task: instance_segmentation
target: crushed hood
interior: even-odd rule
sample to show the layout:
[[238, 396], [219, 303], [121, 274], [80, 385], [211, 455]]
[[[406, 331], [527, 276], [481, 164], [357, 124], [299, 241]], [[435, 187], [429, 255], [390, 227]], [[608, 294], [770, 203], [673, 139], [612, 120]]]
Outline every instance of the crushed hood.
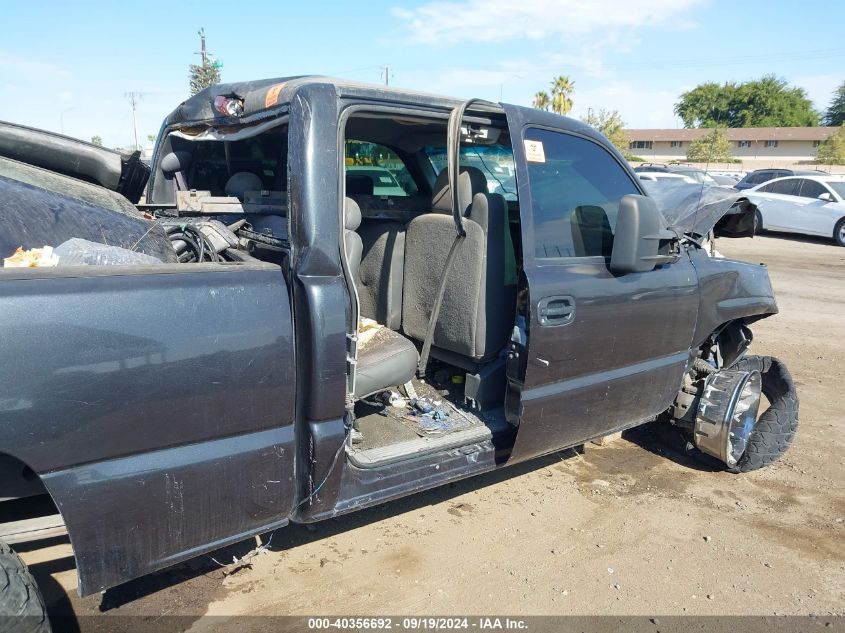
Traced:
[[752, 237], [754, 232], [754, 215], [757, 207], [743, 193], [727, 187], [687, 183], [641, 181], [648, 195], [655, 201], [669, 228], [677, 232], [693, 236], [702, 237], [713, 230], [717, 237]]

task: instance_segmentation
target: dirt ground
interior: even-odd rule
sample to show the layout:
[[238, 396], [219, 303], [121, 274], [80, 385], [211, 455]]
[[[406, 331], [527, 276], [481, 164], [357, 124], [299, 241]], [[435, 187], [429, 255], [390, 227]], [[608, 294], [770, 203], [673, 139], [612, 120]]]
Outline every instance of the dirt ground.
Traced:
[[[781, 314], [756, 324], [753, 353], [776, 355], [786, 362], [797, 382], [801, 403], [801, 421], [796, 442], [786, 456], [773, 467], [742, 476], [702, 469], [666, 447], [651, 428], [638, 429], [606, 447], [588, 445], [583, 452], [569, 451], [308, 528], [295, 525], [276, 532], [268, 549], [251, 558], [248, 567], [235, 571], [222, 569], [208, 557], [82, 600], [75, 595], [76, 576], [67, 540], [62, 538], [27, 547], [23, 555], [42, 584], [53, 613], [148, 616], [165, 630], [232, 630], [225, 618], [197, 619], [204, 614], [337, 614], [569, 614], [670, 615], [674, 614], [843, 615], [845, 604], [845, 420], [841, 401], [845, 336], [845, 250], [826, 241], [771, 235], [762, 238], [718, 241], [724, 255], [769, 264]], [[224, 563], [250, 550], [252, 542], [214, 554]], [[162, 615], [185, 615], [196, 621], [156, 620]]]

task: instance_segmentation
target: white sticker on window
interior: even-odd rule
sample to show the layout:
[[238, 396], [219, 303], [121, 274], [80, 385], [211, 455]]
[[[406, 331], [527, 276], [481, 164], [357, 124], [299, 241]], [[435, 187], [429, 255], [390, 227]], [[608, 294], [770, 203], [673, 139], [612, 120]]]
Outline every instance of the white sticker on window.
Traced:
[[379, 176], [379, 179], [381, 183], [388, 184], [392, 184], [392, 179], [388, 176]]
[[544, 147], [542, 141], [524, 140], [524, 144], [526, 159], [529, 162], [535, 162], [544, 163], [545, 161]]

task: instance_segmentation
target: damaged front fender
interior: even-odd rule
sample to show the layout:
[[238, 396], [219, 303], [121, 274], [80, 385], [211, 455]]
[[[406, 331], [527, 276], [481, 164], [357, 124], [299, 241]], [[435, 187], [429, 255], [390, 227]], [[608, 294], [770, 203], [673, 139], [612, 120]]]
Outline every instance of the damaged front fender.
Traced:
[[757, 207], [742, 193], [726, 187], [686, 183], [644, 181], [643, 184], [649, 196], [654, 199], [669, 228], [679, 233], [699, 237], [706, 236], [712, 229], [716, 237], [751, 237], [754, 233], [754, 217]]

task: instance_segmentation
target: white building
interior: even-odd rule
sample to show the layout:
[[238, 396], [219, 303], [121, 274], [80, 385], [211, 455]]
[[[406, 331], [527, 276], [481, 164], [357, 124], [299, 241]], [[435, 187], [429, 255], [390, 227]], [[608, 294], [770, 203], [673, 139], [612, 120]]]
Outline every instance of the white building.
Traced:
[[[813, 163], [819, 143], [839, 131], [838, 127], [766, 127], [762, 128], [722, 128], [731, 145], [734, 157], [742, 161], [741, 169], [755, 169], [769, 167], [807, 166]], [[630, 142], [630, 152], [649, 162], [685, 161], [690, 142], [708, 134], [712, 130], [700, 128], [692, 129], [683, 128], [679, 129], [626, 129]]]

